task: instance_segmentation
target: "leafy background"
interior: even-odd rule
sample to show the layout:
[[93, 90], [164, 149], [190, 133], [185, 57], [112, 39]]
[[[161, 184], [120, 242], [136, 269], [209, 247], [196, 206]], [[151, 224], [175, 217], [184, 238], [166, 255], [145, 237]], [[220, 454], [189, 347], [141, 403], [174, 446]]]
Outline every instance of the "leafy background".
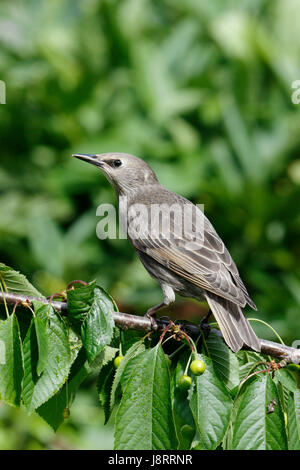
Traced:
[[[96, 237], [96, 207], [103, 202], [115, 203], [114, 193], [102, 175], [93, 168], [71, 158], [73, 152], [90, 153], [112, 151], [130, 152], [146, 159], [153, 167], [164, 185], [198, 203], [204, 203], [206, 213], [227, 245], [258, 308], [255, 316], [271, 323], [288, 345], [300, 337], [299, 307], [300, 299], [299, 235], [300, 159], [298, 152], [300, 137], [300, 107], [291, 103], [292, 82], [300, 78], [298, 4], [297, 0], [245, 0], [241, 1], [147, 0], [54, 0], [50, 2], [2, 0], [0, 7], [0, 79], [7, 83], [6, 104], [0, 106], [1, 165], [0, 170], [0, 260], [24, 273], [46, 295], [63, 289], [71, 279], [96, 280], [114, 296], [121, 310], [134, 313], [142, 313], [161, 298], [161, 291], [143, 268], [126, 240], [99, 241]], [[103, 413], [99, 406], [93, 378], [89, 378], [72, 407], [70, 421], [55, 435], [37, 415], [30, 416], [0, 404], [0, 448], [112, 448], [112, 424], [103, 429]], [[170, 310], [174, 317], [197, 318], [205, 307], [181, 300]], [[255, 328], [258, 334], [268, 339], [274, 339], [270, 331], [258, 324]]]

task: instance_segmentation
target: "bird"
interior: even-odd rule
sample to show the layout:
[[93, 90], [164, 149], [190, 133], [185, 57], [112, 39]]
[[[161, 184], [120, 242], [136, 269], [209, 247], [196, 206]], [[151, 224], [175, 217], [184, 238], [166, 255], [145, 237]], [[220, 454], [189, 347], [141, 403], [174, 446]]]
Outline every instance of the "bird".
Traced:
[[[206, 300], [210, 309], [218, 324], [225, 342], [233, 352], [237, 352], [244, 346], [258, 352], [262, 349], [259, 340], [242, 310], [247, 304], [257, 311], [256, 305], [251, 299], [237, 269], [236, 265], [222, 240], [202, 210], [187, 199], [162, 186], [152, 168], [142, 159], [130, 154], [115, 152], [99, 154], [73, 154], [74, 157], [94, 165], [102, 171], [114, 189], [118, 200], [120, 223], [146, 270], [160, 284], [163, 294], [163, 301], [147, 310], [146, 316], [154, 318], [158, 310], [171, 305], [175, 300], [175, 294], [201, 301]], [[150, 224], [152, 212], [155, 216], [156, 223]], [[167, 218], [169, 216], [169, 225], [165, 223]], [[183, 221], [187, 222], [182, 230]]]

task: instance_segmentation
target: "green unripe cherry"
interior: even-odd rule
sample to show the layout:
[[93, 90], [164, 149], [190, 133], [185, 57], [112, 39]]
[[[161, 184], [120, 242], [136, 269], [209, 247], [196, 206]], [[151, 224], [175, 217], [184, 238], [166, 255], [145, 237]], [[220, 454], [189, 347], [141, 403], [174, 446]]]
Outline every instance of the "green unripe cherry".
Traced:
[[181, 390], [187, 390], [191, 387], [192, 381], [191, 377], [187, 375], [182, 375], [178, 380], [178, 385]]
[[197, 376], [201, 375], [204, 373], [205, 369], [205, 363], [201, 360], [193, 360], [190, 365], [190, 369], [193, 374]]
[[114, 367], [117, 369], [119, 366], [121, 362], [124, 358], [124, 356], [121, 355], [117, 356], [114, 360]]

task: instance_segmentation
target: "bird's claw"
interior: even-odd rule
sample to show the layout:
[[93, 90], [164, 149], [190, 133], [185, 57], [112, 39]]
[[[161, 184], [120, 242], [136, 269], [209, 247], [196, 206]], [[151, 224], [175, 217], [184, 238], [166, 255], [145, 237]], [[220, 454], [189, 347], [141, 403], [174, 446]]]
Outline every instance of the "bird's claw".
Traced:
[[151, 310], [153, 309], [151, 307], [146, 313], [144, 316], [150, 320], [151, 324], [151, 329], [155, 329], [154, 328], [156, 325], [156, 315], [155, 311]]
[[166, 315], [159, 317], [158, 320], [161, 321], [169, 323], [171, 323], [171, 321], [172, 321], [170, 317]]

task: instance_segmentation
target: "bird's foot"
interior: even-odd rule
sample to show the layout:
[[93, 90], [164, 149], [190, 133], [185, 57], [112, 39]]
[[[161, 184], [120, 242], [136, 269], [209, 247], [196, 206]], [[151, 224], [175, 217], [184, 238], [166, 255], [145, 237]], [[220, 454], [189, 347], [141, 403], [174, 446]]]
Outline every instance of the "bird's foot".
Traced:
[[172, 321], [170, 317], [166, 315], [164, 316], [162, 316], [157, 319], [158, 321], [162, 321], [161, 322], [170, 324]]
[[165, 304], [163, 303], [161, 303], [148, 309], [145, 315], [144, 316], [151, 320], [151, 324], [152, 329], [156, 324], [156, 312], [161, 308], [165, 306]]
[[156, 325], [156, 312], [151, 310], [153, 309], [151, 308], [146, 312], [147, 313], [143, 316], [149, 319], [151, 323], [151, 329], [155, 329], [154, 328]]

